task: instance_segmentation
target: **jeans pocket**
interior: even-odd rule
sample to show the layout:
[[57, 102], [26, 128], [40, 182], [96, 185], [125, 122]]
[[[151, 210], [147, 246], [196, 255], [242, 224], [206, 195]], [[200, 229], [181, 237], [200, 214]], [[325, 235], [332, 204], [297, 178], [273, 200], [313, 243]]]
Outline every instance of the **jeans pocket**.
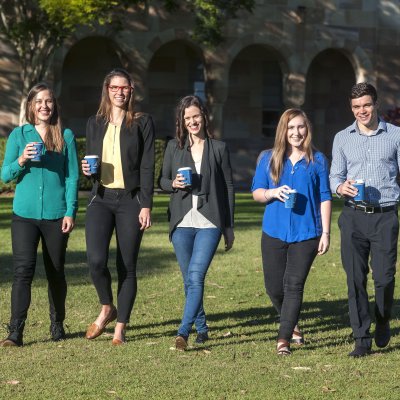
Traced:
[[92, 194], [92, 192], [88, 199], [87, 209], [88, 208], [90, 207], [97, 196], [97, 194]]

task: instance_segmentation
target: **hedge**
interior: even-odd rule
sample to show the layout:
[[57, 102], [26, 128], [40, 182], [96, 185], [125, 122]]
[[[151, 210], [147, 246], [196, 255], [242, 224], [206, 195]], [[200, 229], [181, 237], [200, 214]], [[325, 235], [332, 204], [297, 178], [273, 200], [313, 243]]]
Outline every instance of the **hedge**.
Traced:
[[[156, 139], [155, 144], [155, 188], [159, 187], [158, 186], [157, 182], [161, 172], [163, 158], [165, 147], [166, 142], [162, 139]], [[85, 152], [85, 138], [77, 138], [78, 159], [83, 159]], [[79, 190], [89, 190], [91, 187], [91, 181], [81, 174], [80, 175], [79, 186]], [[0, 193], [4, 192], [13, 191], [15, 188], [15, 182], [3, 183], [5, 182], [0, 181]], [[0, 169], [3, 162], [7, 138], [0, 138]]]

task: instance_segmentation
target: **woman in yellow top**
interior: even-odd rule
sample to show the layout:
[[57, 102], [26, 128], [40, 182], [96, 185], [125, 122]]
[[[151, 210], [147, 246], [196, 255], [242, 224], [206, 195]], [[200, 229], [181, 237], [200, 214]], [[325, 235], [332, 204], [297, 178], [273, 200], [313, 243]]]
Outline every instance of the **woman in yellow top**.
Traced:
[[[97, 155], [99, 159], [97, 172], [93, 176], [93, 188], [89, 199], [86, 216], [86, 234], [87, 256], [91, 276], [99, 297], [102, 309], [96, 320], [89, 327], [86, 333], [86, 339], [93, 339], [102, 334], [109, 323], [117, 318], [112, 344], [117, 345], [125, 343], [125, 329], [130, 317], [137, 291], [136, 265], [143, 231], [151, 226], [151, 216], [154, 170], [154, 127], [152, 119], [149, 115], [136, 113], [134, 109], [134, 84], [128, 72], [122, 69], [113, 69], [104, 79], [101, 101], [97, 115], [88, 119], [86, 135], [86, 155]], [[111, 276], [108, 267], [109, 244], [115, 228], [117, 241], [118, 311], [114, 304], [111, 286]], [[90, 176], [89, 164], [83, 159], [82, 170], [85, 175]]]

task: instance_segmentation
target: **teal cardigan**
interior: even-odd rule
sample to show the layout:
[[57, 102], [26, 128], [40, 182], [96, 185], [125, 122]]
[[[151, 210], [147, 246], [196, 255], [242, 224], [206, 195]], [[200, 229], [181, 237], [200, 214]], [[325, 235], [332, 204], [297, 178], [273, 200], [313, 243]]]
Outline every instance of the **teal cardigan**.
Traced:
[[17, 184], [13, 204], [13, 212], [18, 216], [35, 219], [57, 219], [67, 216], [75, 218], [78, 205], [77, 196], [79, 175], [77, 151], [73, 132], [69, 129], [64, 130], [63, 135], [65, 143], [62, 153], [48, 151], [44, 147], [40, 162], [33, 162], [29, 160], [22, 168], [18, 162], [18, 158], [22, 154], [27, 143], [37, 141], [42, 141], [39, 134], [33, 125], [27, 124], [16, 128], [11, 133], [7, 142], [5, 156], [1, 172], [1, 178], [5, 183], [16, 179]]

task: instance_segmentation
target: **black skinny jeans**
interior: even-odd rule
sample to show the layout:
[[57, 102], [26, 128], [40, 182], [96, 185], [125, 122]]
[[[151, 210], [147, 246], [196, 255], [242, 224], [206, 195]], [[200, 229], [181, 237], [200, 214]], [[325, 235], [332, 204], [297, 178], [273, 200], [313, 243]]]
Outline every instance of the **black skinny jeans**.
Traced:
[[284, 339], [288, 341], [291, 339], [293, 330], [297, 323], [302, 305], [304, 287], [309, 271], [318, 251], [319, 238], [312, 239], [293, 243], [288, 243], [269, 236], [263, 232], [261, 243], [265, 288], [275, 308], [280, 315], [280, 326], [278, 335], [278, 339]]
[[20, 217], [14, 214], [12, 218], [11, 228], [14, 271], [14, 275], [11, 296], [11, 321], [22, 320], [26, 319], [31, 300], [31, 286], [36, 266], [37, 250], [40, 239], [42, 242], [42, 246], [44, 266], [48, 282], [48, 293], [50, 318], [52, 322], [62, 322], [65, 318], [65, 303], [67, 292], [67, 286], [64, 271], [65, 257], [68, 239], [69, 235], [62, 233], [62, 222], [63, 218], [55, 220], [39, 220]]
[[112, 235], [115, 228], [117, 243], [117, 257], [116, 262], [118, 278], [118, 311], [117, 322], [128, 323], [135, 299], [137, 290], [136, 268], [138, 255], [143, 233], [140, 229], [140, 224], [138, 218], [140, 211], [140, 192], [127, 192], [121, 189], [108, 189], [101, 187], [96, 195], [90, 195], [86, 216], [86, 234], [87, 258], [91, 276], [101, 304], [106, 305], [113, 303], [113, 297], [111, 285], [111, 275], [108, 267], [109, 247]]

